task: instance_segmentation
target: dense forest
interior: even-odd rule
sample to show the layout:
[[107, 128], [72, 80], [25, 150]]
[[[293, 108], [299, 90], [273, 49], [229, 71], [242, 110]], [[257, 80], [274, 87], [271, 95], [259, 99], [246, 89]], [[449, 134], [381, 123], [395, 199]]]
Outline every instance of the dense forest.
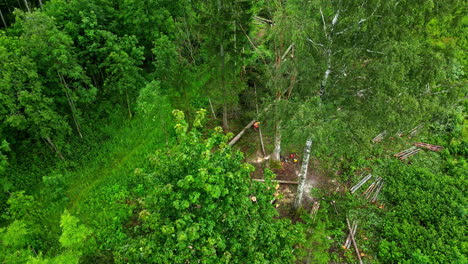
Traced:
[[468, 29], [467, 2], [462, 0], [359, 0], [112, 0], [0, 0], [0, 188], [0, 263], [279, 263], [468, 263], [466, 175], [468, 171], [467, 66]]

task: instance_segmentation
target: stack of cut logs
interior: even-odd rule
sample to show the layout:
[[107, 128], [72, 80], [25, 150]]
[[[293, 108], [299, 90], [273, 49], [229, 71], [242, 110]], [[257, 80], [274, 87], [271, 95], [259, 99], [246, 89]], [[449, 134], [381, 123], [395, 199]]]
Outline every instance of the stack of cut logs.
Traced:
[[379, 134], [371, 140], [373, 141], [371, 142], [375, 143], [380, 142], [385, 136], [386, 135], [386, 131], [383, 132]]
[[377, 178], [367, 189], [363, 194], [367, 200], [371, 201], [372, 202], [376, 202], [377, 200], [378, 195], [380, 192], [384, 184], [384, 182], [382, 178], [381, 177], [377, 177]]
[[423, 126], [424, 125], [419, 125], [414, 128], [408, 133], [410, 137], [412, 137], [416, 135]]
[[368, 174], [368, 175], [363, 178], [363, 179], [350, 189], [351, 193], [354, 193], [356, 191], [369, 180], [372, 176], [372, 174]]
[[354, 238], [355, 236], [358, 224], [357, 221], [353, 221], [351, 226], [351, 230], [348, 235], [348, 236], [343, 246], [344, 249], [349, 249], [351, 247], [352, 243], [351, 234]]
[[415, 146], [413, 147], [412, 147], [396, 154], [394, 156], [399, 158], [399, 159], [403, 161], [404, 160], [418, 153], [421, 149], [420, 149]]
[[431, 150], [431, 151], [435, 151], [437, 152], [442, 150], [444, 148], [441, 146], [433, 145], [425, 143], [415, 142], [417, 143], [413, 143], [414, 146], [419, 147], [425, 148]]

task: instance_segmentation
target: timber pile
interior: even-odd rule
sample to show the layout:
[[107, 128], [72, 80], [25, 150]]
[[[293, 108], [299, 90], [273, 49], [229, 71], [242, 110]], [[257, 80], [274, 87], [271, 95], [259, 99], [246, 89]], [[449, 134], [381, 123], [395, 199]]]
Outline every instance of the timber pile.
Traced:
[[421, 149], [420, 149], [415, 146], [414, 146], [410, 148], [398, 153], [394, 155], [396, 157], [403, 161], [404, 160], [418, 153]]
[[432, 151], [434, 151], [438, 152], [442, 150], [443, 149], [445, 149], [441, 146], [433, 145], [425, 143], [415, 142], [417, 143], [413, 143], [414, 146], [428, 149]]
[[350, 248], [352, 243], [351, 239], [351, 235], [355, 236], [358, 224], [357, 221], [353, 221], [352, 225], [351, 230], [349, 233], [347, 238], [343, 246], [341, 246], [345, 249], [349, 249]]
[[383, 179], [381, 177], [377, 177], [377, 178], [363, 193], [366, 199], [372, 202], [376, 202], [377, 200], [378, 195], [383, 187], [384, 183]]
[[352, 192], [350, 193], [354, 193], [356, 191], [369, 180], [372, 176], [372, 174], [369, 174], [366, 176], [354, 186], [352, 187], [350, 191]]
[[351, 241], [354, 246], [356, 253], [357, 256], [360, 264], [363, 264], [363, 262], [361, 258], [361, 255], [358, 248], [357, 243], [356, 243], [354, 234], [353, 234], [351, 225], [348, 218], [346, 218], [347, 224], [350, 234]]
[[410, 137], [412, 137], [418, 133], [423, 126], [424, 125], [419, 125], [415, 127], [408, 133]]
[[387, 132], [385, 131], [379, 134], [375, 137], [372, 140], [373, 143], [375, 143], [379, 142], [386, 136]]

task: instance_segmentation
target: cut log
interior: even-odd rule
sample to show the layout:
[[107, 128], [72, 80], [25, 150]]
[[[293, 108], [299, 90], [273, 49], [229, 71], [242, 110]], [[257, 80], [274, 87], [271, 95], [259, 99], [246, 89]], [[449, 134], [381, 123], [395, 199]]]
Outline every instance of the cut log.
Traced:
[[233, 146], [242, 136], [247, 130], [248, 129], [253, 126], [253, 125], [256, 121], [257, 120], [253, 120], [236, 135], [228, 144], [229, 146]]
[[[232, 146], [240, 139], [247, 129], [248, 129], [258, 120], [254, 119], [242, 130], [227, 144], [230, 146]], [[265, 108], [263, 109], [262, 113], [268, 111], [272, 104], [270, 104]]]
[[361, 258], [360, 253], [355, 240], [354, 234], [353, 234], [351, 226], [348, 218], [346, 218], [347, 224], [351, 237], [351, 239], [353, 243], [355, 250], [359, 260], [359, 263], [361, 264], [363, 263]]
[[[294, 181], [278, 180], [270, 180], [273, 182], [280, 184], [298, 184], [298, 182]], [[264, 182], [266, 181], [263, 179], [253, 179], [253, 181]]]
[[375, 137], [372, 140], [373, 143], [375, 143], [379, 142], [384, 138], [387, 133], [385, 130], [384, 132], [383, 132], [379, 134]]
[[383, 187], [384, 183], [383, 181], [382, 181], [379, 186], [375, 192], [373, 198], [372, 196], [371, 202], [376, 202], [377, 200], [378, 195]]
[[[352, 241], [351, 243], [351, 234], [350, 232], [346, 240], [344, 245], [342, 246], [346, 249], [349, 249], [351, 245]], [[352, 235], [354, 236], [356, 232], [358, 224], [357, 221], [353, 221], [352, 228]]]
[[272, 25], [275, 23], [271, 20], [256, 16], [252, 17], [256, 20], [260, 21], [264, 23], [266, 23]]
[[435, 145], [428, 144], [426, 143], [417, 142], [412, 144], [415, 145], [413, 146], [425, 148], [430, 150], [432, 151], [436, 151], [436, 152], [440, 151], [444, 149], [444, 147]]
[[350, 191], [352, 192], [350, 193], [354, 193], [356, 191], [364, 184], [372, 177], [372, 174], [369, 174], [363, 178], [359, 183], [352, 187]]
[[410, 137], [411, 137], [417, 134], [423, 126], [422, 124], [420, 125], [419, 125], [415, 127], [408, 133]]

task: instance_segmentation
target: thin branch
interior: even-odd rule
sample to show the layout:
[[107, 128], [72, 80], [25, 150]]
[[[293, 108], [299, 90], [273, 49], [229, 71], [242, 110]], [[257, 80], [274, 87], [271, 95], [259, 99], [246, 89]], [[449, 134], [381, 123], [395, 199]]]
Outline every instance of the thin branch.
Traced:
[[288, 48], [281, 58], [281, 60], [284, 60], [288, 53], [290, 52], [294, 45], [294, 43], [292, 43]]
[[323, 24], [323, 28], [325, 36], [328, 38], [327, 30], [325, 21], [323, 13], [321, 8], [320, 7], [320, 12]]

